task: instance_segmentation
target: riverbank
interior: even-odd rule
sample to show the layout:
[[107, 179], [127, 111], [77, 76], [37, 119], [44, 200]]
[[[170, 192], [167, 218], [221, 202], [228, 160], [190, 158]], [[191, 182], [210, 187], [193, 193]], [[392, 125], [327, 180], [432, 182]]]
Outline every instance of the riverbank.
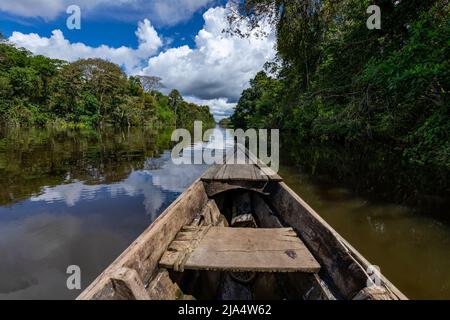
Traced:
[[108, 125], [118, 127], [146, 126], [151, 128], [174, 127], [191, 128], [195, 120], [201, 120], [206, 126], [214, 127], [215, 122], [208, 106], [200, 106], [186, 101], [175, 88], [166, 95], [159, 91], [163, 88], [162, 79], [152, 76], [128, 76], [117, 64], [101, 59], [81, 59], [74, 62], [69, 62], [36, 55], [22, 48], [17, 48], [6, 41], [0, 41], [0, 59], [2, 63], [0, 70], [0, 127], [28, 127], [89, 128], [103, 128]]
[[450, 221], [450, 215], [439, 209], [443, 207], [450, 208], [450, 191], [448, 183], [450, 179], [450, 170], [444, 166], [440, 167], [428, 167], [412, 164], [404, 160], [402, 152], [381, 144], [361, 145], [311, 144], [302, 143], [285, 136], [282, 149], [285, 153], [285, 164], [297, 167], [302, 171], [315, 177], [316, 183], [345, 186], [355, 194], [370, 198], [373, 201], [389, 202], [408, 206], [426, 214], [440, 219]]

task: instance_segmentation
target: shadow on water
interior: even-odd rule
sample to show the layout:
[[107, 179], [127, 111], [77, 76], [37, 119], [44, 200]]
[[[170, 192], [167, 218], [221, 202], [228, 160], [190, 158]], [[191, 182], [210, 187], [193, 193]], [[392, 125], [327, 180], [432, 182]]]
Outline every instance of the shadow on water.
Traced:
[[372, 263], [378, 265], [386, 276], [410, 298], [423, 299], [450, 299], [450, 225], [449, 168], [442, 168], [431, 172], [425, 169], [421, 170], [404, 164], [399, 156], [390, 150], [383, 152], [378, 149], [366, 147], [355, 149], [303, 145], [290, 148], [286, 143], [282, 149], [282, 163], [280, 173], [286, 183], [306, 201], [331, 225]]
[[405, 163], [404, 158], [397, 152], [372, 145], [353, 147], [332, 147], [312, 145], [297, 145], [291, 148], [287, 142], [283, 147], [285, 165], [298, 168], [302, 172], [312, 177], [315, 183], [325, 186], [344, 186], [351, 190], [353, 195], [363, 196], [373, 201], [396, 203], [407, 205], [425, 214], [433, 216], [441, 220], [447, 220], [450, 224], [450, 168], [443, 166], [439, 168], [421, 167]]

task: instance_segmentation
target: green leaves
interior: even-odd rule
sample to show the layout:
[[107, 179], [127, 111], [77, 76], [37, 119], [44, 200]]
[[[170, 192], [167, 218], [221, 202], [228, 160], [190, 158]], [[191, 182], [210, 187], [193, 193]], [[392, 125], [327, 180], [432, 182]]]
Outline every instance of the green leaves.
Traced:
[[118, 65], [101, 59], [85, 59], [70, 63], [41, 56], [33, 56], [27, 51], [5, 43], [0, 43], [0, 124], [8, 123], [16, 126], [35, 125], [44, 126], [50, 122], [70, 126], [101, 126], [111, 124], [123, 126], [150, 126], [154, 127], [176, 125], [175, 119], [179, 119], [178, 125], [191, 126], [194, 120], [202, 120], [210, 126], [214, 126], [214, 120], [208, 108], [184, 102], [178, 91], [174, 90], [168, 98], [156, 90], [162, 87], [161, 78], [148, 76], [128, 78]]
[[18, 96], [25, 97], [30, 96], [30, 98], [34, 98], [36, 90], [39, 90], [40, 84], [40, 79], [37, 71], [30, 67], [12, 67], [9, 71], [10, 84], [12, 85], [13, 95]]
[[[251, 82], [251, 87], [244, 91], [231, 119], [234, 125], [240, 127], [269, 127], [275, 124], [282, 128], [295, 131], [298, 136], [307, 141], [313, 140], [331, 143], [368, 143], [383, 142], [404, 152], [405, 159], [416, 164], [438, 166], [443, 164], [449, 168], [448, 149], [450, 128], [448, 120], [450, 72], [450, 8], [447, 0], [413, 0], [405, 1], [375, 0], [309, 1], [294, 0], [282, 2], [284, 10], [276, 23], [278, 53], [281, 63], [276, 80], [259, 73]], [[369, 3], [380, 6], [382, 14], [382, 30], [369, 30], [365, 25], [367, 17], [365, 13]], [[245, 1], [251, 7], [253, 1]]]
[[278, 109], [282, 94], [283, 85], [280, 81], [270, 77], [264, 72], [259, 72], [250, 82], [251, 87], [244, 91], [235, 109], [235, 112], [231, 119], [235, 127], [244, 128], [250, 127], [257, 128], [273, 128], [277, 126], [281, 116], [281, 110]]

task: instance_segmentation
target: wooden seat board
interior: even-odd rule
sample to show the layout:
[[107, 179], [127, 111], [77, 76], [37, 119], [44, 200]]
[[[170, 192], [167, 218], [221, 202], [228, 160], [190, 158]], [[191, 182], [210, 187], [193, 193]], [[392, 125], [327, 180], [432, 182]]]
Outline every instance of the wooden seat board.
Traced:
[[248, 159], [248, 163], [254, 164], [260, 170], [261, 174], [267, 176], [269, 180], [274, 181], [278, 181], [278, 182], [283, 180], [279, 175], [260, 160], [249, 150], [239, 143], [237, 146], [236, 144], [236, 153], [238, 149], [241, 154], [245, 154], [246, 159]]
[[[194, 247], [193, 234], [201, 234], [205, 227], [201, 227], [196, 232], [191, 229], [181, 231], [160, 260], [160, 267], [171, 268], [180, 260], [180, 255], [186, 254], [186, 249], [191, 246], [191, 250], [185, 258], [183, 269], [200, 270], [233, 271], [280, 272], [295, 272], [316, 273], [320, 270], [320, 266], [301, 240], [291, 228], [275, 228], [271, 229], [253, 228], [240, 228], [210, 227]], [[186, 231], [190, 235], [185, 235]]]
[[204, 181], [246, 181], [265, 182], [269, 180], [269, 178], [263, 170], [257, 166], [252, 164], [224, 164], [224, 165], [217, 167], [218, 166], [210, 167], [201, 178]]
[[204, 182], [205, 181], [213, 180], [221, 166], [222, 165], [211, 165], [205, 172], [202, 176], [201, 178]]
[[208, 168], [201, 178], [202, 181], [246, 181], [265, 182], [270, 180], [273, 181], [282, 181], [282, 178], [270, 168], [268, 167], [254, 156], [251, 152], [241, 145], [236, 145], [234, 150], [232, 149], [228, 151], [226, 159], [229, 159], [222, 165], [213, 165]]

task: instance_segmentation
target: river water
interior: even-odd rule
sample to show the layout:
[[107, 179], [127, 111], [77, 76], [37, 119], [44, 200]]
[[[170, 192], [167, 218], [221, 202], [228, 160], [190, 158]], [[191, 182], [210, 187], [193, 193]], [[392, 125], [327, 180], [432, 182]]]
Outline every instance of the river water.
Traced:
[[[197, 178], [207, 169], [206, 165], [175, 165], [171, 159], [170, 132], [133, 129], [128, 131], [19, 130], [0, 133], [0, 299], [73, 299], [79, 294], [80, 290], [68, 290], [66, 285], [68, 265], [78, 265], [81, 269], [83, 289], [110, 263], [173, 201]], [[281, 153], [282, 161], [280, 173], [286, 183], [302, 197], [326, 220], [367, 258], [380, 267], [382, 272], [410, 298], [427, 298], [450, 299], [450, 223], [442, 218], [450, 214], [447, 203], [439, 197], [429, 196], [425, 205], [420, 201], [421, 211], [416, 204], [397, 205], [398, 197], [403, 191], [395, 186], [396, 179], [378, 179], [373, 188], [366, 188], [368, 176], [344, 167], [353, 163], [334, 161], [332, 167], [322, 165], [330, 162], [330, 152], [321, 157], [314, 148], [308, 147], [292, 153], [292, 148]], [[352, 178], [342, 172], [356, 172]], [[380, 190], [384, 190], [388, 195], [380, 196]], [[392, 201], [388, 196], [392, 190]]]

